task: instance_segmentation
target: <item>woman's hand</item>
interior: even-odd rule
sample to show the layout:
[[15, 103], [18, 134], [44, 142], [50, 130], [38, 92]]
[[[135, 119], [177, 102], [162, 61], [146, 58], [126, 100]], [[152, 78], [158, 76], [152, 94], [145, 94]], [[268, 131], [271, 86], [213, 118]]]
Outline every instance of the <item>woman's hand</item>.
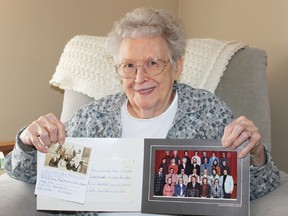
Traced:
[[246, 141], [248, 140], [247, 144], [243, 148], [239, 154], [240, 159], [246, 156], [250, 153], [252, 165], [258, 167], [263, 166], [266, 162], [266, 158], [264, 150], [264, 146], [261, 139], [261, 136], [258, 129], [252, 121], [243, 116], [240, 116], [230, 124], [225, 127], [224, 134], [222, 138], [222, 146], [228, 148], [235, 149], [242, 145]]
[[35, 146], [35, 148], [41, 152], [46, 153], [47, 151], [47, 147], [52, 143], [58, 143], [63, 144], [65, 140], [66, 135], [65, 130], [65, 126], [54, 114], [50, 113], [48, 115], [42, 116], [38, 119], [32, 123], [20, 134], [20, 138], [23, 143], [28, 145]]

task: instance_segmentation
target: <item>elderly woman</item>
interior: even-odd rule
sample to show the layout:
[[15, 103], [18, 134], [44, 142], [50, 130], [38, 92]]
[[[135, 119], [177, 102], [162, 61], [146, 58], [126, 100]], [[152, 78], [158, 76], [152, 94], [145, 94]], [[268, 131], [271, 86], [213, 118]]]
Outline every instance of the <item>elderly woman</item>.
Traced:
[[231, 111], [219, 98], [207, 91], [193, 88], [185, 84], [177, 83], [181, 73], [186, 42], [185, 33], [181, 23], [165, 10], [156, 10], [141, 8], [126, 14], [120, 21], [115, 24], [107, 39], [108, 50], [114, 58], [115, 68], [123, 83], [124, 92], [108, 96], [80, 108], [70, 120], [64, 124], [53, 114], [48, 114], [41, 117], [28, 126], [19, 131], [17, 135], [17, 143], [12, 153], [7, 158], [6, 168], [9, 173], [16, 178], [34, 184], [36, 180], [36, 151], [47, 152], [46, 147], [55, 142], [64, 143], [66, 136], [75, 137], [164, 138], [195, 139], [222, 139], [222, 146], [234, 149], [242, 146], [244, 142], [249, 140], [240, 153], [240, 157], [244, 157], [251, 153], [251, 199], [258, 198], [273, 190], [279, 184], [279, 174], [271, 159], [270, 155], [262, 143], [260, 134], [253, 122], [244, 117], [240, 117], [234, 120]]

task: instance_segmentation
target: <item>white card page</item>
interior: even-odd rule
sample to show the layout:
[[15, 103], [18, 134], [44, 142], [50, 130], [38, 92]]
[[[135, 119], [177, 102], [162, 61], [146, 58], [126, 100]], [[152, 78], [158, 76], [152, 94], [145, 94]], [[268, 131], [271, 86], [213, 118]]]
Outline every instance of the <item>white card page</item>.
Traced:
[[94, 147], [91, 144], [81, 145], [67, 141], [64, 145], [56, 144], [52, 144], [48, 149], [48, 153], [38, 153], [37, 162], [37, 168], [38, 166], [37, 175], [37, 181], [35, 190], [35, 194], [74, 202], [83, 203], [85, 202], [86, 192], [88, 187], [88, 183], [91, 175], [92, 166], [93, 152]]
[[[66, 174], [69, 178], [68, 183], [74, 183], [73, 195], [67, 194], [67, 190], [62, 191], [67, 181], [66, 179], [62, 185], [57, 181], [54, 183], [55, 168], [52, 172], [46, 170], [43, 161], [43, 154], [39, 153], [38, 162], [38, 172], [36, 189], [37, 199], [37, 210], [58, 210], [81, 211], [141, 211], [143, 167], [144, 143], [144, 139], [106, 138], [67, 138], [65, 143], [73, 144], [76, 146], [83, 146], [92, 149], [90, 158], [91, 170], [87, 170], [86, 175], [71, 172], [77, 176], [72, 178]], [[43, 186], [48, 183], [46, 179], [49, 175], [49, 184], [56, 188], [61, 190], [47, 192], [47, 188]], [[80, 196], [75, 200], [70, 199], [77, 194]], [[86, 180], [86, 176], [88, 180], [86, 188], [85, 186]], [[64, 193], [59, 195], [59, 191]], [[56, 172], [56, 176], [60, 175]], [[84, 201], [82, 201], [84, 193]], [[41, 188], [39, 186], [41, 182]]]

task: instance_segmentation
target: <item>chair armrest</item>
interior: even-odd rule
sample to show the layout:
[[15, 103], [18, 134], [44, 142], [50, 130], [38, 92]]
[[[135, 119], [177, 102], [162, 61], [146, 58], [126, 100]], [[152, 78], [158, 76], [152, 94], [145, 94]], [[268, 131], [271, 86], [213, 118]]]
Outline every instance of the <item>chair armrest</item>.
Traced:
[[20, 181], [16, 180], [12, 178], [7, 174], [6, 173], [0, 176], [0, 189], [1, 193], [0, 198], [0, 204], [1, 202], [0, 209], [1, 215], [20, 215], [24, 216], [33, 215], [37, 215], [36, 208], [36, 199], [34, 193], [34, 191], [35, 185], [30, 184]]
[[287, 215], [288, 209], [288, 174], [284, 172], [280, 171], [280, 186], [270, 193], [258, 199], [251, 201], [251, 216], [278, 216]]

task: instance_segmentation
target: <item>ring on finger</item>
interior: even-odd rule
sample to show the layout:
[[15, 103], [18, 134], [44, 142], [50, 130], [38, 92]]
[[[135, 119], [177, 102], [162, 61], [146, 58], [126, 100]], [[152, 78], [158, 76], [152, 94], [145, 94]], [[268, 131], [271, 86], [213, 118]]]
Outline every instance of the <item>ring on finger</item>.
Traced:
[[248, 137], [248, 139], [252, 137], [253, 132], [248, 130], [245, 130], [246, 133]]

